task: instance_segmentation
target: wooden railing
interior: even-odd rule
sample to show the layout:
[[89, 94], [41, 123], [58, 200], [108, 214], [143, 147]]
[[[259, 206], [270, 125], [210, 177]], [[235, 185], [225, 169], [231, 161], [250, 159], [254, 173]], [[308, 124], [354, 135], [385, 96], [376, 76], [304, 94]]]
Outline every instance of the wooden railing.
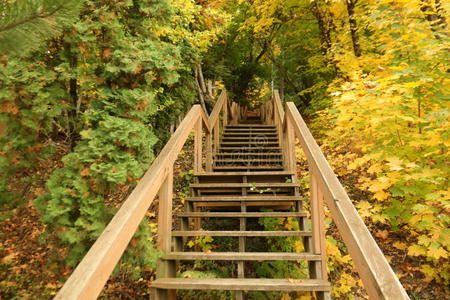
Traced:
[[202, 155], [202, 145], [203, 133], [206, 138], [206, 149], [208, 158], [205, 163], [206, 170], [212, 170], [212, 153], [218, 149], [220, 131], [229, 121], [237, 122], [238, 108], [237, 104], [230, 104], [225, 90], [219, 97], [209, 119], [199, 104], [193, 106], [170, 139], [138, 184], [74, 271], [54, 299], [73, 300], [71, 299], [88, 300], [97, 298], [144, 217], [156, 195], [159, 195], [158, 230], [158, 249], [164, 252], [169, 251], [171, 246], [172, 211], [173, 175], [173, 165], [191, 132], [195, 131], [194, 144], [194, 170], [198, 172], [203, 170]]
[[[378, 246], [360, 217], [340, 182], [334, 173], [306, 125], [294, 103], [290, 102], [286, 103], [284, 111], [278, 91], [275, 91], [272, 100], [263, 108], [268, 111], [264, 114], [273, 114], [273, 122], [283, 130], [283, 136], [286, 165], [287, 169], [295, 172], [295, 155], [294, 151], [295, 137], [299, 139], [302, 148], [307, 158], [309, 168], [311, 199], [311, 212], [313, 231], [320, 232], [320, 236], [324, 237], [325, 231], [323, 221], [323, 203], [325, 202], [354, 262], [365, 288], [371, 299], [382, 299], [391, 300], [410, 299]], [[313, 252], [325, 254], [325, 240], [323, 239], [313, 241]], [[326, 264], [322, 264], [323, 272]], [[272, 118], [266, 117], [267, 121]]]

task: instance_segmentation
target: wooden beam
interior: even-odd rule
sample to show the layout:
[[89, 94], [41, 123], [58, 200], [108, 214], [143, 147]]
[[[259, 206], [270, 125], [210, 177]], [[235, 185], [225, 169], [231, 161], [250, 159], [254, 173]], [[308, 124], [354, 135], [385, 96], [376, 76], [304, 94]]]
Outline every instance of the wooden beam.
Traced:
[[222, 108], [227, 98], [227, 95], [225, 89], [219, 96], [219, 97], [209, 117], [208, 122], [210, 127], [214, 127], [213, 126], [219, 118], [219, 115], [222, 110]]
[[294, 127], [296, 134], [299, 139], [311, 167], [317, 171], [317, 179], [323, 187], [324, 198], [326, 203], [332, 214], [333, 219], [336, 224], [360, 275], [364, 285], [371, 299], [409, 299], [409, 298], [396, 275], [391, 268], [383, 254], [360, 217], [344, 189], [328, 163], [293, 102], [286, 103], [286, 112]]

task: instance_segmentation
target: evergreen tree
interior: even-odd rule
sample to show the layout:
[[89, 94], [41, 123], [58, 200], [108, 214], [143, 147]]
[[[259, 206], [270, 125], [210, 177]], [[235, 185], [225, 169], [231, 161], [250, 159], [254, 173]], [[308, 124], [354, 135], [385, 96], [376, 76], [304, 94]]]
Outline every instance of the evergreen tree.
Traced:
[[63, 26], [72, 23], [78, 16], [78, 12], [80, 7], [84, 1], [72, 0], [0, 0], [0, 54], [9, 54], [24, 55], [37, 48], [46, 39], [61, 33]]

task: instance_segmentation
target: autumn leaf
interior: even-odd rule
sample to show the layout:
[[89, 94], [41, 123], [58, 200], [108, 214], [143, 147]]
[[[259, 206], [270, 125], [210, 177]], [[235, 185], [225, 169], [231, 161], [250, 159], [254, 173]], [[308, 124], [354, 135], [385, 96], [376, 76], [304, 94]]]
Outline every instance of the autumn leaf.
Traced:
[[80, 173], [81, 176], [84, 177], [88, 176], [90, 172], [90, 168], [87, 167], [83, 169]]
[[422, 246], [418, 245], [413, 245], [408, 247], [408, 255], [415, 256], [426, 255], [426, 248]]
[[427, 256], [436, 259], [444, 258], [448, 258], [448, 252], [442, 247], [429, 246], [428, 250], [426, 253]]

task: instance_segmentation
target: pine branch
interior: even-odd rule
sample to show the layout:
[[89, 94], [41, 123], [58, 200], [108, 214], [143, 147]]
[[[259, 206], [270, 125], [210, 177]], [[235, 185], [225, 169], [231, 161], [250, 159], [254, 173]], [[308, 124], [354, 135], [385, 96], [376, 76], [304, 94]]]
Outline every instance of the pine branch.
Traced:
[[84, 1], [76, 0], [21, 0], [11, 2], [3, 1], [0, 5], [0, 54], [13, 55], [25, 55], [38, 48], [44, 41], [61, 33], [64, 27], [73, 23], [79, 15], [79, 11]]
[[60, 10], [64, 8], [64, 4], [60, 4], [59, 6], [47, 13], [43, 13], [42, 11], [38, 12], [37, 14], [31, 15], [15, 22], [8, 24], [4, 26], [0, 26], [0, 32], [3, 31], [9, 30], [13, 28], [21, 25], [31, 21], [35, 19], [44, 19], [52, 16]]

